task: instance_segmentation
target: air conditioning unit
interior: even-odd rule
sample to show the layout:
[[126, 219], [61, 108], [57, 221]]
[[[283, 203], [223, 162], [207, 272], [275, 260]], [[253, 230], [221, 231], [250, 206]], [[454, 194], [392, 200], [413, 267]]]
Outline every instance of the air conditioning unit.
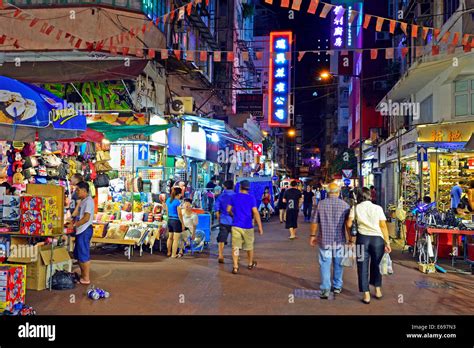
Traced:
[[194, 101], [192, 97], [174, 97], [169, 100], [170, 106], [170, 113], [174, 115], [190, 114], [193, 113], [193, 107]]
[[390, 39], [390, 34], [387, 32], [376, 32], [375, 39], [377, 41], [391, 40]]
[[375, 90], [379, 90], [384, 91], [382, 90], [387, 90], [389, 86], [388, 85], [387, 81], [383, 80], [379, 80], [381, 81], [374, 81], [373, 84], [373, 89]]

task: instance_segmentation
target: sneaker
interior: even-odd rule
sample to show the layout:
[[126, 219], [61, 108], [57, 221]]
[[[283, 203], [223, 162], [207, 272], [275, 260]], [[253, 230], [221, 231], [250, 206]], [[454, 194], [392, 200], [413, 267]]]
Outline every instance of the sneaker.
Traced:
[[323, 299], [328, 299], [329, 297], [330, 291], [328, 290], [321, 290], [320, 293], [320, 298]]
[[334, 288], [334, 294], [340, 294], [342, 292], [342, 288]]

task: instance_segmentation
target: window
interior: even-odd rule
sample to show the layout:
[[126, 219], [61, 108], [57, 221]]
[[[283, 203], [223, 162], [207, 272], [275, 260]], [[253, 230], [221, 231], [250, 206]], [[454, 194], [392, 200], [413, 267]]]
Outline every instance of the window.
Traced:
[[[419, 111], [420, 113], [418, 122], [414, 122], [417, 123], [432, 123], [433, 121], [433, 98], [431, 94], [430, 96], [424, 99], [420, 104], [420, 109]], [[414, 121], [418, 121], [414, 118], [413, 117]]]
[[455, 86], [454, 91], [454, 116], [465, 116], [474, 115], [474, 80], [462, 80], [454, 82]]

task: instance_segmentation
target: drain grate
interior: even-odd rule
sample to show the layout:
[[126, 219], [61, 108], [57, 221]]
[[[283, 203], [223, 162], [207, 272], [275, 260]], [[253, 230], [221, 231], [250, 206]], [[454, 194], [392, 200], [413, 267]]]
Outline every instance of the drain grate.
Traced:
[[457, 288], [453, 285], [447, 282], [434, 282], [423, 280], [421, 281], [415, 281], [415, 285], [419, 288], [425, 288], [423, 289], [432, 288], [450, 289], [454, 289]]
[[[320, 292], [319, 290], [299, 289], [295, 289], [293, 293], [295, 297], [295, 298], [306, 299], [313, 299], [320, 300]], [[330, 292], [329, 296], [329, 300], [333, 300], [334, 298], [334, 294]]]

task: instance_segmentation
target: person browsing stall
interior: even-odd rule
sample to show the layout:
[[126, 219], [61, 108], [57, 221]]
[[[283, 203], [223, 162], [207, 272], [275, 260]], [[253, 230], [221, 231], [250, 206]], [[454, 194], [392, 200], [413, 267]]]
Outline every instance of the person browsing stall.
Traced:
[[76, 184], [76, 191], [78, 198], [81, 201], [79, 207], [79, 214], [77, 219], [78, 220], [72, 223], [76, 230], [75, 235], [75, 240], [74, 257], [78, 260], [81, 273], [80, 283], [86, 285], [90, 284], [90, 243], [93, 233], [93, 228], [92, 223], [93, 223], [95, 207], [94, 202], [89, 193], [89, 184], [83, 181]]
[[183, 218], [184, 230], [181, 234], [181, 243], [179, 256], [183, 256], [186, 243], [189, 239], [194, 240], [195, 236], [196, 228], [198, 224], [198, 215], [193, 211], [192, 200], [188, 198], [184, 199], [183, 208], [183, 213], [182, 211]]
[[233, 219], [232, 218], [227, 211], [227, 207], [235, 193], [233, 190], [234, 186], [233, 181], [229, 180], [224, 182], [224, 189], [223, 193], [218, 196], [215, 203], [214, 211], [216, 211], [216, 216], [219, 222], [219, 232], [217, 237], [218, 247], [218, 263], [224, 263], [224, 254], [223, 256], [224, 247], [228, 240], [228, 236], [231, 232]]
[[166, 201], [166, 206], [168, 217], [168, 229], [167, 252], [167, 256], [169, 257], [176, 258], [180, 256], [177, 253], [183, 230], [184, 225], [183, 220], [182, 209], [180, 209], [182, 192], [181, 188], [175, 186], [172, 190], [171, 195]]

